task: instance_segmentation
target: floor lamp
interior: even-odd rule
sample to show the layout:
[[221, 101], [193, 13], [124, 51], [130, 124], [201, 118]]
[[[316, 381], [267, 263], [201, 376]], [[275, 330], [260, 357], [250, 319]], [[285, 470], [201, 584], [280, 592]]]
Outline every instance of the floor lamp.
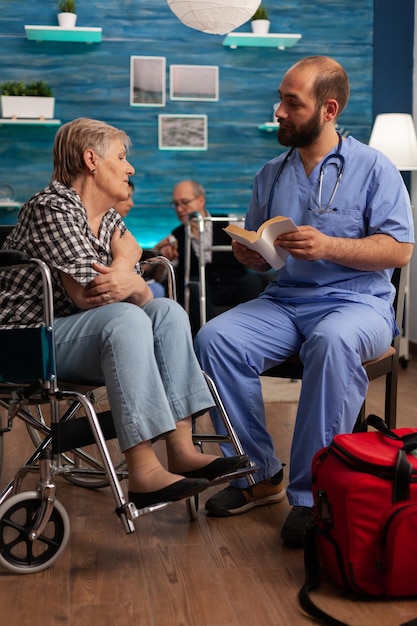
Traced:
[[408, 171], [417, 170], [417, 139], [413, 119], [410, 114], [396, 113], [389, 113], [377, 115], [372, 129], [369, 145], [377, 149], [383, 153], [395, 164], [399, 171]]

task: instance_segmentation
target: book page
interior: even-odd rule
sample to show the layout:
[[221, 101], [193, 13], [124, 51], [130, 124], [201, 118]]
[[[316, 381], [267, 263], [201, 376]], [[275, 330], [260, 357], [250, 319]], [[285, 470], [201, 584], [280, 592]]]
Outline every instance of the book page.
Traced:
[[270, 264], [273, 269], [278, 270], [285, 264], [285, 260], [289, 253], [278, 246], [274, 246], [274, 241], [280, 234], [297, 231], [298, 229], [294, 222], [289, 218], [281, 216], [276, 216], [261, 225], [257, 232], [244, 229], [232, 224], [224, 229], [230, 236], [233, 239], [251, 249], [256, 251]]
[[294, 222], [289, 218], [282, 218], [280, 219], [272, 218], [272, 219], [262, 224], [258, 230], [259, 235], [268, 243], [273, 246], [273, 243], [278, 236], [285, 233], [297, 231], [298, 229]]
[[269, 228], [270, 225], [276, 223], [281, 223], [285, 222], [293, 224], [295, 227], [295, 225], [291, 219], [291, 218], [284, 216], [279, 215], [272, 218], [268, 220], [261, 224], [257, 231], [257, 232], [260, 236], [265, 228]]
[[261, 238], [254, 243], [249, 244], [247, 247], [251, 248], [259, 253], [269, 264], [274, 270], [278, 270], [285, 265], [285, 261], [289, 253], [283, 250], [282, 248], [273, 246], [263, 238]]
[[250, 231], [240, 227], [234, 224], [229, 224], [224, 230], [234, 239], [245, 245], [245, 242], [253, 242], [259, 239], [259, 234], [254, 231]]

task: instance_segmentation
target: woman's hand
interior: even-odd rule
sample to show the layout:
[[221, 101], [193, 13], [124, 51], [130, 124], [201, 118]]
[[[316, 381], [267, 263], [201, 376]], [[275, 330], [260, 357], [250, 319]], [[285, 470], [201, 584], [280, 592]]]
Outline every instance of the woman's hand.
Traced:
[[116, 228], [113, 234], [111, 242], [111, 249], [113, 260], [112, 267], [122, 269], [133, 270], [136, 264], [141, 258], [143, 251], [133, 235], [126, 229], [122, 234], [119, 228]]
[[81, 310], [86, 310], [115, 302], [126, 301], [142, 306], [147, 302], [154, 298], [152, 292], [145, 280], [142, 277], [131, 270], [116, 269], [112, 267], [106, 267], [98, 262], [94, 262], [93, 267], [100, 274], [94, 279], [85, 288], [73, 278], [64, 272], [60, 272], [63, 285], [68, 296], [77, 307]]
[[100, 273], [88, 286], [84, 288], [84, 297], [86, 302], [92, 306], [102, 306], [109, 303], [125, 301], [132, 302], [141, 306], [153, 297], [151, 290], [143, 278], [131, 270], [122, 269], [112, 266], [108, 267], [97, 262], [93, 262], [93, 268]]

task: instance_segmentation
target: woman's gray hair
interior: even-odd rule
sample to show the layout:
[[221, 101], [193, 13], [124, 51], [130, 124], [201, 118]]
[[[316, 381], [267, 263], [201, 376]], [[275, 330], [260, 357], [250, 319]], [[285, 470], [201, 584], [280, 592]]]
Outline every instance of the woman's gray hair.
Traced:
[[87, 118], [78, 118], [61, 126], [56, 135], [53, 150], [53, 172], [52, 179], [60, 182], [69, 188], [74, 179], [85, 170], [84, 153], [86, 149], [92, 149], [99, 156], [103, 158], [115, 140], [121, 140], [127, 151], [130, 147], [131, 141], [127, 134], [123, 131], [104, 122]]

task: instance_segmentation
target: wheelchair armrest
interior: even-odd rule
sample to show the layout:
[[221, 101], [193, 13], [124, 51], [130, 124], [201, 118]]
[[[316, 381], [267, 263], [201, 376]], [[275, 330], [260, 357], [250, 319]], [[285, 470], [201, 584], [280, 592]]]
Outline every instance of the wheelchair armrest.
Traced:
[[151, 259], [151, 258], [160, 257], [161, 255], [158, 251], [150, 249], [143, 249], [142, 255], [140, 259], [140, 263], [141, 262]]
[[9, 267], [14, 265], [25, 264], [31, 262], [31, 257], [27, 254], [19, 250], [11, 249], [4, 250], [0, 250], [0, 266], [5, 267]]
[[54, 322], [53, 289], [51, 271], [44, 261], [31, 256], [22, 251], [14, 249], [0, 249], [0, 270], [7, 272], [11, 268], [22, 266], [31, 266], [37, 269], [40, 274], [42, 281], [42, 293], [44, 318], [43, 320], [46, 327], [53, 328]]
[[150, 249], [143, 249], [142, 257], [139, 262], [141, 266], [142, 265], [147, 266], [147, 265], [151, 266], [157, 264], [164, 266], [167, 272], [167, 279], [168, 297], [172, 299], [176, 300], [176, 284], [175, 273], [171, 262], [167, 258], [162, 255], [158, 251]]

